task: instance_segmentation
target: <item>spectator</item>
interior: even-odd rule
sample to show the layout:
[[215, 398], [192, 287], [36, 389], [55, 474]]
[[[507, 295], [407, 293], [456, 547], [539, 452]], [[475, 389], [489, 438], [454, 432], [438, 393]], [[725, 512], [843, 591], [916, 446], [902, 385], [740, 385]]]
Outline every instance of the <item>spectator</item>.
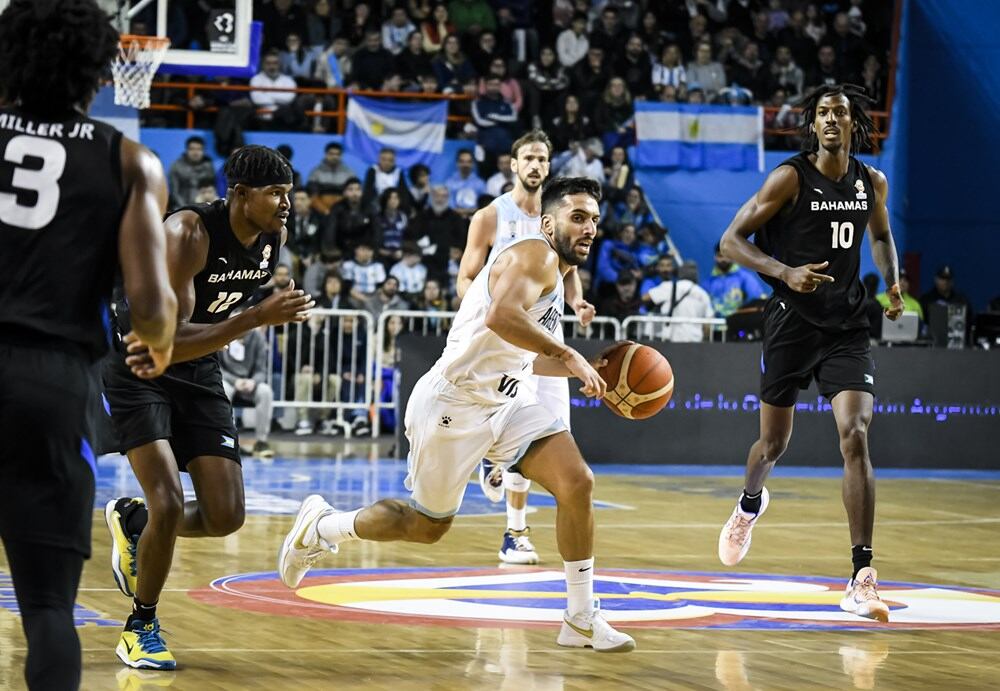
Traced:
[[486, 180], [486, 193], [492, 197], [498, 197], [503, 193], [502, 190], [506, 184], [514, 182], [514, 174], [511, 168], [511, 156], [509, 152], [503, 152], [498, 155], [496, 163], [497, 172]]
[[343, 293], [343, 282], [339, 274], [334, 271], [328, 271], [323, 278], [323, 287], [316, 301], [317, 308], [335, 310], [344, 308]]
[[935, 327], [935, 316], [930, 306], [936, 304], [964, 306], [966, 311], [966, 334], [971, 323], [973, 314], [971, 303], [965, 295], [955, 290], [954, 285], [953, 271], [949, 265], [943, 265], [936, 272], [934, 278], [934, 287], [920, 297], [920, 305], [930, 327]]
[[634, 108], [632, 95], [622, 78], [616, 76], [610, 80], [595, 113], [595, 125], [602, 134], [602, 142], [606, 150], [616, 146], [631, 146], [634, 142]]
[[[688, 20], [688, 31], [679, 37], [682, 47], [682, 54], [687, 55], [695, 55], [697, 46], [703, 43], [707, 43], [711, 45], [712, 37], [708, 30], [708, 22], [705, 16], [701, 14], [695, 14]], [[749, 29], [741, 34], [749, 33]]]
[[634, 171], [628, 158], [625, 146], [615, 146], [611, 150], [604, 167], [605, 177], [605, 183], [604, 198], [611, 203], [616, 203], [624, 201], [626, 192], [634, 186]]
[[836, 54], [833, 47], [829, 45], [824, 45], [819, 48], [817, 55], [818, 63], [814, 68], [809, 71], [805, 81], [805, 88], [811, 88], [820, 85], [831, 85], [843, 82], [843, 76], [836, 64]]
[[[290, 91], [281, 92], [275, 91], [255, 91], [250, 92], [251, 100], [258, 110], [257, 116], [259, 120], [265, 123], [272, 123], [277, 118], [279, 124], [287, 124], [296, 119], [289, 111], [292, 103], [295, 99], [295, 93]], [[295, 89], [297, 85], [295, 81], [287, 75], [281, 73], [280, 52], [271, 50], [263, 59], [263, 69], [250, 80], [250, 87]]]
[[287, 144], [278, 144], [275, 148], [276, 151], [283, 156], [292, 168], [292, 179], [293, 188], [297, 188], [301, 187], [301, 174], [294, 166], [293, 162], [294, 152], [291, 146]]
[[198, 204], [205, 203], [211, 203], [219, 198], [218, 192], [216, 188], [215, 180], [211, 178], [205, 178], [198, 183], [198, 191], [194, 203]]
[[634, 278], [638, 278], [641, 274], [638, 268], [638, 262], [632, 248], [636, 238], [636, 231], [633, 225], [624, 225], [618, 229], [616, 237], [606, 239], [601, 243], [596, 262], [596, 275], [594, 279], [594, 287], [601, 296], [606, 293], [605, 286], [612, 284], [623, 274], [628, 273]]
[[[472, 104], [472, 118], [477, 130], [477, 142], [485, 154], [484, 165], [488, 168], [494, 164], [497, 156], [501, 153], [509, 151], [514, 139], [514, 129], [517, 123], [517, 116], [515, 106], [503, 96], [501, 79], [495, 75], [490, 75], [485, 81], [485, 92]], [[479, 193], [485, 192], [485, 186]], [[457, 203], [455, 208], [460, 208]]]
[[311, 263], [313, 257], [320, 252], [320, 241], [324, 234], [323, 229], [333, 221], [328, 215], [324, 215], [312, 207], [310, 196], [305, 189], [295, 189], [293, 197], [293, 213], [288, 223], [288, 238], [285, 245], [298, 261], [307, 266]]
[[573, 16], [570, 27], [561, 32], [558, 36], [556, 45], [559, 61], [566, 69], [571, 69], [587, 55], [589, 47], [589, 40], [586, 34], [587, 22], [586, 14], [577, 11]]
[[[338, 249], [333, 252], [319, 255], [318, 260], [312, 262], [305, 272], [302, 283], [302, 288], [310, 295], [322, 295], [325, 290], [325, 283], [328, 277], [335, 276], [340, 280], [340, 272], [343, 255]], [[318, 307], [325, 306], [317, 302]]]
[[344, 36], [337, 36], [332, 41], [329, 46], [317, 59], [316, 64], [315, 79], [329, 88], [342, 88], [347, 86], [353, 65], [350, 50], [350, 44]]
[[529, 114], [532, 127], [540, 129], [557, 115], [559, 106], [569, 85], [569, 78], [565, 69], [556, 60], [555, 51], [549, 46], [543, 46], [540, 51], [538, 61], [530, 63], [528, 67], [528, 80]]
[[686, 71], [681, 62], [680, 48], [677, 43], [669, 43], [663, 49], [660, 62], [653, 65], [651, 72], [651, 80], [652, 88], [657, 94], [661, 94], [664, 87], [671, 86], [678, 90], [684, 87], [687, 81]]
[[667, 253], [658, 257], [654, 266], [655, 273], [643, 279], [639, 291], [644, 301], [646, 301], [646, 296], [650, 291], [666, 281], [668, 282], [674, 279], [676, 271], [673, 255]]
[[[414, 307], [422, 311], [436, 312], [449, 311], [449, 304], [443, 293], [441, 284], [438, 280], [431, 278], [426, 281], [423, 291], [419, 297], [415, 302]], [[436, 329], [441, 321], [439, 318], [431, 318], [427, 320], [429, 328]]]
[[282, 48], [286, 45], [287, 36], [292, 33], [302, 36], [306, 33], [306, 11], [292, 0], [275, 0], [262, 6], [256, 18], [263, 24], [264, 32], [263, 51], [270, 51]]
[[[769, 14], [765, 11], [752, 12], [752, 30], [748, 37], [748, 42], [756, 43], [758, 47], [758, 55], [762, 62], [766, 64], [770, 62], [773, 55], [771, 47], [773, 43], [774, 39], [771, 32], [769, 21]], [[740, 48], [739, 53], [746, 44], [746, 43], [745, 41]], [[734, 50], [737, 46], [734, 41]], [[720, 61], [724, 62], [720, 57]]]
[[564, 97], [561, 115], [553, 119], [550, 128], [554, 151], [561, 152], [568, 151], [574, 142], [581, 142], [591, 137], [595, 133], [590, 118], [581, 111], [580, 99], [571, 91]]
[[804, 31], [816, 44], [820, 44], [823, 40], [827, 32], [827, 28], [823, 18], [816, 4], [810, 3], [806, 8], [806, 23]]
[[777, 33], [777, 44], [788, 46], [791, 52], [794, 62], [804, 68], [811, 66], [815, 60], [817, 44], [815, 40], [805, 32], [806, 22], [804, 11], [800, 10], [793, 10], [790, 15], [789, 24], [783, 29]]
[[664, 48], [671, 40], [674, 35], [660, 28], [660, 23], [654, 10], [650, 7], [643, 14], [638, 31], [639, 35], [651, 56], [661, 55]]
[[376, 324], [383, 311], [392, 310], [404, 310], [409, 309], [409, 305], [399, 294], [399, 279], [394, 276], [388, 276], [383, 280], [374, 293], [362, 301], [358, 306], [371, 314]]
[[[778, 88], [772, 93], [767, 105], [777, 108], [777, 112], [771, 111], [764, 111], [765, 144], [766, 148], [785, 149], [798, 149], [798, 141], [796, 133], [798, 122], [798, 115], [793, 111], [788, 98], [784, 89]], [[776, 134], [768, 133], [767, 130], [783, 130], [788, 133]]]
[[219, 353], [219, 361], [225, 394], [234, 405], [253, 405], [255, 409], [254, 423], [256, 440], [253, 446], [253, 454], [261, 458], [273, 458], [274, 454], [268, 442], [273, 411], [273, 390], [267, 382], [267, 366], [268, 344], [258, 330], [252, 329], [233, 341]]
[[621, 321], [631, 316], [639, 314], [642, 306], [641, 298], [637, 293], [637, 280], [631, 272], [623, 271], [616, 279], [614, 285], [614, 293], [602, 301], [597, 313], [603, 316], [609, 316]]
[[834, 18], [832, 35], [828, 36], [827, 40], [833, 47], [835, 52], [837, 65], [841, 73], [852, 78], [860, 73], [863, 59], [866, 51], [864, 41], [853, 32], [850, 20], [847, 14], [839, 11]]
[[624, 53], [615, 64], [615, 74], [623, 80], [629, 92], [638, 100], [644, 100], [652, 94], [652, 73], [653, 67], [649, 55], [646, 51], [640, 35], [632, 33], [627, 40]]
[[421, 263], [421, 249], [414, 244], [407, 243], [404, 247], [402, 253], [402, 259], [394, 264], [390, 270], [389, 275], [398, 279], [400, 292], [407, 301], [413, 303], [419, 300], [427, 280], [428, 271], [426, 266]]
[[699, 83], [692, 82], [688, 84], [687, 97], [687, 103], [692, 104], [703, 104], [707, 102], [706, 95]]
[[274, 294], [286, 291], [290, 288], [292, 279], [290, 268], [287, 264], [280, 263], [275, 266], [274, 272], [270, 281], [256, 290], [253, 297], [250, 302], [253, 304], [257, 304]]
[[750, 301], [767, 297], [767, 291], [755, 273], [734, 263], [723, 256], [718, 243], [715, 247], [715, 265], [705, 288], [711, 296], [716, 314], [720, 317], [728, 317]]
[[[677, 274], [677, 279], [665, 279], [657, 286], [642, 295], [642, 300], [657, 306], [661, 315], [676, 318], [710, 319], [714, 317], [712, 300], [708, 293], [698, 285], [698, 267], [694, 262], [689, 260], [682, 265]], [[710, 328], [709, 324], [685, 323], [665, 324], [660, 339], [675, 342], [701, 342], [709, 338]]]
[[402, 78], [407, 88], [414, 87], [419, 88], [419, 77], [432, 72], [431, 58], [423, 51], [421, 34], [417, 31], [413, 31], [407, 40], [405, 49], [398, 54], [395, 59], [395, 70]]
[[407, 0], [408, 14], [413, 21], [420, 22], [430, 19], [433, 7], [431, 0]]
[[403, 169], [397, 166], [395, 152], [392, 148], [384, 147], [379, 154], [378, 163], [370, 167], [366, 173], [363, 189], [362, 202], [366, 210], [371, 214], [379, 213], [379, 198], [389, 187], [399, 190], [402, 206], [409, 208], [411, 202], [407, 188]]
[[462, 53], [457, 35], [451, 34], [444, 39], [443, 49], [432, 62], [433, 71], [438, 81], [438, 89], [443, 93], [463, 93], [462, 85], [468, 81], [476, 79], [476, 73], [471, 64]]
[[401, 208], [401, 196], [398, 188], [388, 188], [380, 195], [380, 211], [375, 220], [375, 243], [378, 259], [387, 267], [402, 258], [403, 237], [408, 221], [407, 215]]
[[476, 73], [481, 76], [487, 75], [491, 62], [496, 58], [503, 59], [498, 49], [496, 35], [492, 32], [487, 31], [480, 34], [477, 39], [476, 44], [469, 52], [469, 59]]
[[437, 78], [433, 73], [433, 68], [432, 72], [423, 74], [418, 77], [420, 89], [420, 93], [427, 94], [434, 94], [438, 93], [438, 82]]
[[343, 146], [336, 142], [330, 142], [325, 147], [323, 160], [309, 173], [307, 184], [311, 194], [318, 194], [320, 188], [326, 188], [339, 195], [347, 181], [358, 176], [342, 159]]
[[581, 101], [581, 105], [584, 111], [591, 111], [598, 101], [606, 86], [610, 77], [610, 71], [605, 62], [605, 52], [601, 47], [591, 46], [588, 51], [586, 59], [579, 62], [573, 69], [571, 76], [573, 90]]
[[359, 242], [363, 241], [371, 243], [373, 232], [371, 218], [362, 203], [362, 190], [360, 181], [355, 177], [345, 183], [342, 199], [330, 210], [333, 220], [330, 232], [321, 238], [321, 252], [330, 254], [336, 249], [346, 252], [352, 252]]
[[873, 54], [867, 56], [863, 64], [860, 77], [860, 84], [865, 87], [868, 96], [872, 98], [876, 103], [876, 108], [881, 109], [885, 107], [886, 89], [885, 79], [878, 58]]
[[675, 87], [671, 85], [665, 85], [660, 88], [658, 95], [658, 101], [665, 103], [676, 103], [680, 102], [679, 97], [679, 90]]
[[719, 91], [726, 86], [726, 77], [724, 67], [718, 62], [713, 60], [711, 44], [706, 42], [698, 44], [695, 50], [696, 60], [688, 64], [686, 70], [689, 87], [692, 83], [697, 83], [703, 91], [707, 100], [711, 101]]
[[458, 297], [456, 287], [460, 263], [463, 252], [461, 248], [453, 246], [449, 249], [448, 270], [447, 268], [448, 278], [448, 293], [452, 298], [452, 310], [457, 311], [461, 303], [461, 298]]
[[380, 36], [380, 28], [377, 23], [376, 18], [371, 17], [371, 11], [368, 2], [357, 2], [354, 6], [354, 10], [353, 14], [342, 31], [342, 35], [346, 37], [351, 47], [356, 48], [366, 41], [366, 37], [371, 31], [375, 31], [379, 36], [379, 44], [381, 43]]
[[285, 49], [280, 54], [281, 72], [295, 79], [297, 84], [309, 81], [313, 78], [318, 52], [311, 47], [304, 46], [300, 35], [296, 33], [289, 33], [286, 39]]
[[[634, 250], [640, 268], [646, 276], [655, 270], [655, 265], [660, 257], [670, 253], [669, 245], [665, 239], [667, 230], [652, 221], [638, 225], [638, 234], [639, 240]], [[640, 290], [640, 295], [645, 291]]]
[[878, 289], [880, 282], [879, 275], [873, 272], [864, 275], [861, 280], [865, 290], [864, 309], [869, 322], [869, 336], [874, 339], [879, 340], [882, 336], [882, 321], [883, 307], [877, 299]]
[[[776, 51], [775, 56], [770, 68], [772, 84], [783, 89], [788, 97], [792, 100], [798, 100], [803, 92], [804, 74], [801, 68], [794, 62], [790, 48], [785, 45], [779, 45]], [[759, 98], [764, 94], [758, 94]]]
[[468, 225], [468, 221], [450, 207], [450, 194], [448, 188], [443, 185], [434, 185], [431, 191], [431, 198], [428, 207], [416, 215], [407, 228], [407, 240], [416, 244], [421, 251], [423, 262], [427, 267], [429, 275], [447, 286], [449, 253], [451, 247], [464, 248]]
[[311, 10], [306, 17], [306, 32], [305, 36], [309, 46], [322, 50], [322, 48], [329, 45], [340, 32], [341, 28], [341, 20], [338, 12], [333, 11], [331, 0], [314, 0]]
[[[478, 196], [485, 193], [485, 183], [474, 171], [474, 160], [472, 152], [467, 149], [461, 149], [457, 155], [457, 171], [446, 180], [445, 184], [451, 194], [451, 207], [462, 216], [471, 216], [477, 209]], [[494, 79], [494, 84], [498, 86]], [[476, 105], [480, 105], [477, 100]]]
[[641, 189], [637, 187], [632, 187], [626, 192], [624, 201], [617, 203], [614, 208], [614, 221], [618, 226], [631, 225], [636, 228], [640, 228], [655, 221], [645, 202]]
[[454, 25], [450, 22], [447, 5], [443, 3], [436, 3], [433, 8], [431, 18], [420, 24], [424, 50], [428, 53], [435, 54], [441, 51], [445, 37], [456, 32]]
[[601, 48], [606, 56], [612, 57], [609, 62], [613, 63], [615, 61], [613, 56], [617, 56], [620, 52], [624, 43], [626, 42], [625, 29], [620, 22], [618, 9], [607, 4], [601, 12], [600, 21], [596, 23], [589, 37], [589, 45], [593, 48]]
[[495, 15], [486, 0], [450, 0], [448, 7], [449, 15], [458, 33], [476, 36], [483, 31], [496, 31]]
[[205, 154], [205, 142], [200, 136], [190, 136], [185, 143], [185, 151], [171, 166], [169, 172], [170, 208], [176, 208], [194, 203], [198, 194], [200, 183], [206, 179], [214, 179], [215, 171], [212, 162]]
[[755, 42], [749, 41], [744, 44], [742, 51], [736, 59], [730, 72], [732, 82], [749, 90], [751, 99], [763, 100], [768, 93], [768, 86], [770, 79], [770, 74], [759, 53], [759, 45]]
[[350, 295], [355, 304], [360, 306], [369, 298], [373, 296], [377, 288], [385, 281], [386, 273], [384, 266], [378, 262], [374, 261], [374, 250], [373, 243], [366, 241], [360, 241], [354, 249], [354, 259], [344, 262], [341, 268], [341, 277], [350, 284]]
[[398, 5], [391, 10], [389, 19], [381, 25], [381, 42], [383, 48], [395, 56], [400, 54], [406, 48], [409, 36], [417, 30], [407, 15], [405, 8]]
[[492, 77], [496, 77], [500, 82], [500, 93], [504, 100], [508, 102], [513, 106], [515, 114], [519, 114], [523, 106], [523, 95], [519, 82], [508, 75], [506, 61], [501, 58], [494, 58], [489, 64], [488, 71], [480, 81], [479, 93], [483, 96], [486, 92], [486, 81]]
[[603, 165], [601, 158], [605, 152], [600, 139], [596, 137], [592, 137], [581, 142], [571, 145], [570, 150], [571, 156], [562, 169], [558, 171], [560, 175], [571, 177], [588, 177], [601, 183], [605, 182]]
[[417, 212], [425, 208], [429, 201], [431, 187], [430, 182], [430, 170], [426, 165], [418, 163], [411, 166], [408, 172], [408, 191], [410, 199], [410, 207], [405, 209], [410, 217]]
[[394, 64], [394, 56], [382, 46], [379, 30], [371, 29], [366, 32], [363, 48], [354, 53], [352, 61], [351, 83], [357, 84], [361, 89], [380, 90], [385, 76], [393, 72]]

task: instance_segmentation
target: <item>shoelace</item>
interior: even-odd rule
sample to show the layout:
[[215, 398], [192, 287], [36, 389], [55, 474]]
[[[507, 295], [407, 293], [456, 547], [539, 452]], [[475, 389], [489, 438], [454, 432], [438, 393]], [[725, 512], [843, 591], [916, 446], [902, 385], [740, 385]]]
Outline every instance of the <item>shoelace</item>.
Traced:
[[742, 545], [745, 541], [753, 523], [753, 519], [748, 519], [737, 512], [735, 519], [735, 524], [730, 527], [729, 534], [729, 542]]
[[867, 578], [863, 581], [856, 585], [858, 589], [856, 594], [863, 600], [879, 600], [876, 583], [870, 579]]
[[130, 561], [129, 571], [131, 576], [137, 576], [137, 540], [134, 541], [130, 540], [127, 550], [131, 558]]
[[523, 535], [514, 537], [515, 550], [527, 552], [533, 552], [534, 548], [529, 538], [525, 535]]
[[161, 635], [159, 626], [157, 623], [153, 628], [148, 630], [144, 629], [137, 631], [139, 644], [144, 653], [158, 653], [167, 651], [166, 645]]

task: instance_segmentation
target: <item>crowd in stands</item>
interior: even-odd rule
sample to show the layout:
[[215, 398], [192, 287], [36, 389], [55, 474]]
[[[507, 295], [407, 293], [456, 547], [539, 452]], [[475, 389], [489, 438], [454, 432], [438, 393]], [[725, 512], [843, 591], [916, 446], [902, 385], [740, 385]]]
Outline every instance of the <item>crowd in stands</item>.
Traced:
[[[511, 137], [524, 129], [569, 127], [560, 150], [595, 136], [607, 150], [634, 141], [634, 102], [641, 100], [688, 103], [791, 105], [807, 88], [823, 83], [848, 81], [865, 85], [880, 109], [885, 103], [892, 4], [878, 0], [564, 0], [369, 0], [255, 0], [254, 16], [265, 24], [260, 70], [248, 83], [253, 87], [342, 87], [400, 93], [467, 94], [475, 100], [452, 102], [452, 113], [469, 116], [469, 123], [452, 122], [449, 136], [475, 140], [489, 157], [508, 149]], [[199, 113], [199, 126], [216, 126], [221, 154], [237, 142], [242, 128], [328, 132], [334, 120], [305, 113], [335, 109], [331, 98], [272, 91], [199, 91], [192, 99], [178, 91], [154, 90], [154, 99], [185, 106]], [[172, 3], [168, 34], [175, 48], [206, 46], [205, 27], [210, 3]], [[154, 23], [155, 6], [136, 16], [131, 31], [145, 34]], [[768, 126], [786, 129], [794, 119], [785, 109], [768, 115]], [[169, 122], [172, 114], [146, 113], [149, 124]], [[241, 80], [217, 78], [217, 83], [234, 84]], [[208, 106], [220, 106], [218, 114], [204, 112]]]

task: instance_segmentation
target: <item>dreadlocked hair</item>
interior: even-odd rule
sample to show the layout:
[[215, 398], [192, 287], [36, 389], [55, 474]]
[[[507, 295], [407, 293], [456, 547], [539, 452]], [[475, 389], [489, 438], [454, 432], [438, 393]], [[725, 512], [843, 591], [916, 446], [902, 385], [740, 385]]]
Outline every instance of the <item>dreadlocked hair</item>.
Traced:
[[855, 126], [851, 134], [851, 153], [857, 153], [865, 147], [873, 147], [873, 139], [877, 129], [867, 109], [875, 104], [874, 100], [867, 95], [864, 87], [847, 83], [832, 85], [821, 85], [806, 93], [798, 103], [802, 117], [799, 129], [802, 140], [801, 150], [815, 153], [818, 149], [818, 137], [812, 126], [815, 120], [818, 103], [824, 97], [834, 95], [844, 95], [850, 103], [851, 119]]
[[292, 181], [293, 174], [291, 165], [285, 157], [277, 151], [268, 147], [259, 145], [248, 145], [239, 148], [232, 152], [226, 161], [224, 167], [224, 172], [227, 182], [227, 187], [231, 188], [240, 183], [252, 186], [261, 186], [254, 181], [268, 180], [283, 180]]
[[107, 74], [111, 60], [117, 53], [119, 34], [111, 25], [109, 16], [99, 8], [94, 0], [13, 0], [0, 17], [0, 98], [8, 104], [16, 104], [30, 113], [42, 115], [59, 115], [67, 113], [77, 106], [85, 107], [96, 92], [100, 79]]

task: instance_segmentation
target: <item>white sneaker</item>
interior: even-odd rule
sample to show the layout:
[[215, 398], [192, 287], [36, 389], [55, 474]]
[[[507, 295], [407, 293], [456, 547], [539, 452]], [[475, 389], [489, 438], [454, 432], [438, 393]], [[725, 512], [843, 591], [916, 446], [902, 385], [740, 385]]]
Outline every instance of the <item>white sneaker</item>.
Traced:
[[282, 582], [289, 588], [297, 587], [308, 571], [322, 557], [329, 553], [336, 553], [338, 549], [337, 545], [330, 545], [319, 536], [317, 527], [320, 519], [336, 511], [318, 493], [307, 497], [301, 505], [292, 528], [286, 537], [279, 553], [278, 570]]
[[762, 490], [760, 510], [755, 514], [750, 514], [743, 511], [738, 501], [736, 507], [720, 533], [718, 548], [719, 558], [724, 565], [731, 566], [738, 564], [746, 555], [751, 545], [751, 531], [757, 520], [766, 511], [769, 501], [769, 493], [764, 487]]
[[485, 497], [493, 503], [497, 503], [503, 500], [505, 495], [505, 491], [503, 486], [502, 475], [503, 470], [501, 466], [484, 459], [480, 464], [478, 473], [479, 483]]
[[505, 533], [503, 542], [498, 554], [499, 559], [505, 563], [525, 565], [539, 563], [539, 557], [530, 539], [530, 528], [526, 528], [522, 531], [516, 531], [508, 529]]
[[605, 619], [599, 609], [599, 601], [595, 601], [594, 610], [588, 613], [580, 613], [569, 618], [568, 611], [564, 611], [564, 617], [557, 640], [558, 645], [566, 647], [591, 648], [598, 652], [629, 652], [635, 649], [636, 645], [632, 637], [616, 630]]
[[307, 420], [303, 419], [298, 422], [294, 431], [295, 436], [304, 436], [308, 435], [313, 434], [313, 425]]
[[869, 566], [858, 571], [855, 578], [849, 581], [843, 598], [840, 603], [840, 607], [843, 611], [884, 623], [889, 623], [889, 608], [880, 598], [877, 591], [877, 571]]

